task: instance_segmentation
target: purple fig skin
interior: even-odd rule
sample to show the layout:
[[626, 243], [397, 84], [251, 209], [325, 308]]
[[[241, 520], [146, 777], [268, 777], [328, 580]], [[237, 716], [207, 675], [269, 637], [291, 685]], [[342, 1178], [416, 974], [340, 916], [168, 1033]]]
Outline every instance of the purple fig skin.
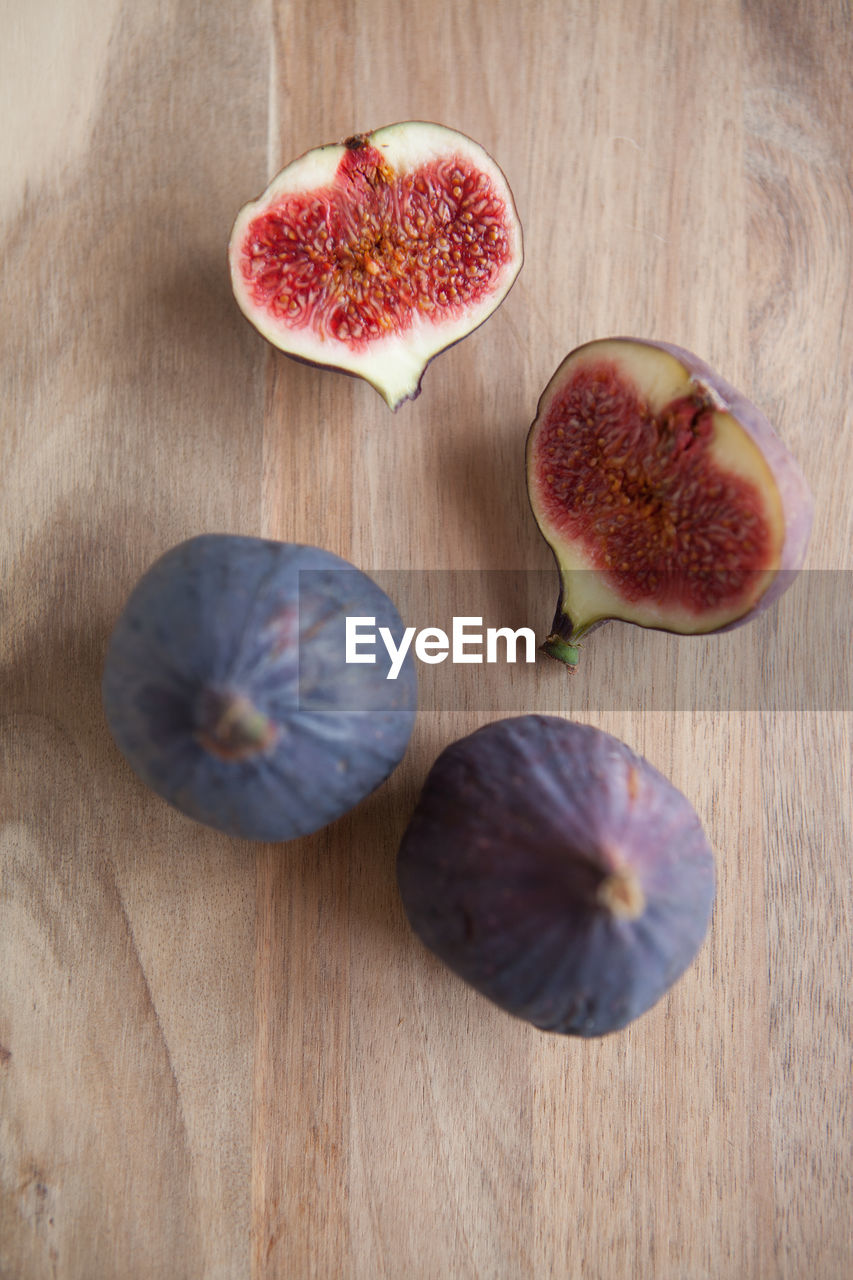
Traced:
[[380, 650], [375, 664], [347, 664], [345, 638], [346, 616], [369, 615], [390, 629], [398, 645], [404, 627], [392, 602], [373, 580], [338, 556], [320, 548], [228, 534], [205, 534], [172, 547], [151, 566], [135, 586], [112, 632], [105, 659], [101, 696], [109, 730], [131, 768], [146, 785], [187, 816], [232, 836], [259, 841], [285, 841], [319, 830], [349, 811], [384, 781], [402, 759], [414, 725], [417, 695], [414, 663], [409, 654], [397, 680], [387, 680], [389, 662]]
[[604, 1035], [624, 1027], [656, 1003], [691, 963], [707, 932], [715, 891], [714, 857], [698, 818], [688, 800], [662, 775], [621, 741], [591, 726], [547, 716], [527, 715], [491, 723], [449, 746], [433, 765], [398, 852], [397, 875], [404, 908], [414, 932], [451, 970], [501, 1008], [543, 1030], [585, 1037]]
[[[528, 440], [528, 454], [545, 405], [568, 360], [586, 348], [603, 341], [653, 349], [666, 353], [679, 362], [699, 390], [706, 389], [717, 408], [730, 414], [760, 451], [777, 487], [784, 521], [784, 536], [777, 569], [768, 587], [743, 614], [716, 627], [699, 628], [694, 634], [721, 634], [741, 627], [767, 610], [790, 587], [804, 563], [813, 521], [814, 501], [801, 468], [760, 409], [701, 359], [679, 345], [656, 340], [618, 336], [584, 344], [570, 352], [554, 374], [542, 395]], [[565, 598], [561, 572], [561, 585], [551, 632], [543, 647], [547, 653], [574, 667], [578, 660], [577, 641], [610, 620], [621, 620], [616, 612], [579, 627]], [[653, 623], [638, 623], [632, 618], [623, 619], [652, 629], [680, 631], [678, 627], [657, 626]], [[552, 547], [558, 568], [562, 569], [557, 551]]]

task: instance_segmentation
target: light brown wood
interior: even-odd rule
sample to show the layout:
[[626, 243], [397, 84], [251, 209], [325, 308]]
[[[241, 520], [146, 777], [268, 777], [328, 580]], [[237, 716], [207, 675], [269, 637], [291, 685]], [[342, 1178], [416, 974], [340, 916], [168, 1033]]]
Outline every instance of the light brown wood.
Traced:
[[[434, 1277], [848, 1277], [853, 1269], [851, 1225], [851, 701], [845, 659], [853, 529], [851, 485], [851, 14], [845, 1], [638, 0], [222, 3], [69, 0], [10, 7], [1, 46], [3, 472], [0, 754], [0, 1267], [2, 1279]], [[498, 672], [446, 667], [423, 673], [424, 706], [406, 761], [378, 793], [327, 831], [289, 846], [251, 846], [196, 827], [149, 794], [124, 765], [104, 729], [98, 686], [106, 637], [131, 584], [160, 551], [196, 531], [229, 530], [319, 543], [376, 572], [425, 624], [432, 606], [547, 628], [557, 581], [526, 504], [522, 446], [540, 392], [562, 356], [579, 341], [620, 332], [669, 339], [695, 350], [764, 407], [804, 466], [818, 503], [808, 572], [768, 618], [726, 636], [690, 641], [613, 625], [591, 636], [575, 678], [550, 661]], [[455, 980], [410, 934], [396, 893], [393, 855], [427, 768], [443, 744], [487, 720], [530, 709], [596, 722], [645, 754], [693, 800], [718, 854], [719, 890], [711, 934], [697, 961], [667, 998], [624, 1033], [590, 1044], [549, 1037], [506, 1016]], [[421, 398], [392, 415], [367, 384], [287, 362], [245, 324], [230, 295], [224, 251], [234, 213], [283, 163], [312, 146], [408, 117], [439, 120], [480, 140], [507, 172], [525, 229], [526, 266], [500, 312], [428, 369]]]

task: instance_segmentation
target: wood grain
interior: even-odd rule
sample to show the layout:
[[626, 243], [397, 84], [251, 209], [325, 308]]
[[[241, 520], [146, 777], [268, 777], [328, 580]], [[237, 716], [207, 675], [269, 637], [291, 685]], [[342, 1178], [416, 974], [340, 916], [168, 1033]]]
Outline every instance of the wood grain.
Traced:
[[[336, 0], [198, 3], [65, 0], [61, 17], [43, 0], [8, 14], [2, 50], [2, 435], [4, 487], [0, 563], [0, 1278], [167, 1278], [687, 1277], [847, 1277], [851, 1272], [851, 864], [853, 799], [849, 684], [841, 673], [853, 535], [851, 480], [851, 14], [848, 1], [492, 0]], [[251, 846], [196, 827], [149, 795], [125, 767], [104, 729], [97, 688], [107, 634], [133, 581], [162, 549], [200, 530], [231, 530], [318, 543], [385, 577], [415, 613], [476, 599], [514, 625], [548, 626], [556, 593], [549, 554], [527, 513], [523, 441], [542, 387], [573, 344], [622, 331], [692, 347], [763, 406], [805, 468], [817, 502], [809, 574], [766, 620], [727, 636], [692, 642], [611, 625], [591, 637], [575, 679], [547, 661], [508, 673], [443, 668], [424, 679], [425, 703], [406, 762], [374, 796], [327, 831], [288, 846]], [[528, 708], [590, 721], [630, 742], [691, 796], [718, 854], [719, 893], [710, 937], [693, 968], [659, 1006], [620, 1035], [590, 1044], [557, 1041], [505, 1016], [459, 983], [411, 937], [395, 891], [394, 852], [427, 768], [444, 743], [482, 722]], [[239, 316], [229, 290], [224, 251], [234, 213], [284, 162], [316, 144], [405, 118], [438, 119], [477, 138], [510, 178], [525, 229], [525, 270], [498, 314], [427, 370], [422, 397], [392, 415], [367, 384], [293, 364], [270, 349]]]

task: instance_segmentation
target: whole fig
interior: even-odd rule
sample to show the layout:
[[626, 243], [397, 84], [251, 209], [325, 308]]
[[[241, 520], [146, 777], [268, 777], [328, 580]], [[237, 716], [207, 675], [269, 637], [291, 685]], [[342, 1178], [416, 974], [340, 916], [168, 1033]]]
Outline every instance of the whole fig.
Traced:
[[433, 766], [398, 852], [398, 882], [405, 910], [415, 933], [458, 975], [505, 1010], [545, 1030], [586, 1037], [617, 1031], [655, 1004], [692, 961], [706, 933], [714, 896], [713, 854], [691, 804], [666, 778], [619, 740], [593, 727], [547, 716], [529, 715], [494, 722], [447, 747]]
[[153, 790], [188, 816], [233, 836], [280, 842], [318, 830], [352, 808], [388, 776], [403, 756], [414, 725], [417, 683], [410, 654], [395, 680], [387, 679], [390, 660], [379, 653], [374, 664], [346, 662], [346, 617], [370, 615], [399, 642], [404, 629], [393, 603], [368, 576], [333, 554], [317, 548], [225, 534], [209, 534], [191, 539], [168, 550], [138, 581], [111, 635], [101, 684], [108, 729], [132, 768]]

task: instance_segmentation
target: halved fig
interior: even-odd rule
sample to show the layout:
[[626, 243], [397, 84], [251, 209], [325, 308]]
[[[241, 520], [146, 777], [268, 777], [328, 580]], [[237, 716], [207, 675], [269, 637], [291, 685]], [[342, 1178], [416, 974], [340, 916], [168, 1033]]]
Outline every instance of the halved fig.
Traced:
[[678, 346], [638, 339], [618, 338], [589, 342], [567, 355], [544, 391], [527, 442], [527, 487], [535, 517], [557, 560], [561, 583], [557, 611], [544, 651], [574, 666], [580, 637], [609, 618], [683, 634], [717, 632], [741, 625], [772, 604], [790, 584], [804, 559], [813, 516], [813, 502], [802, 471], [761, 412], [698, 358]]
[[392, 409], [418, 394], [424, 369], [432, 357], [469, 334], [493, 312], [512, 286], [523, 262], [522, 232], [512, 195], [502, 171], [481, 146], [456, 131], [426, 122], [406, 122], [350, 137], [343, 144], [316, 147], [281, 170], [261, 196], [240, 210], [231, 235], [229, 257], [234, 296], [246, 316], [270, 342], [291, 356], [363, 377], [379, 391]]

